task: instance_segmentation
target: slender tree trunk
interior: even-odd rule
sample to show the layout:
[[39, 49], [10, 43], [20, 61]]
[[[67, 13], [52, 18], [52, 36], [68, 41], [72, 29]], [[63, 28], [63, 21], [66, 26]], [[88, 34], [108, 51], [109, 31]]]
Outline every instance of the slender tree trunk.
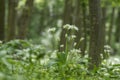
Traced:
[[18, 27], [18, 36], [16, 36], [20, 39], [25, 39], [27, 36], [28, 30], [27, 32], [29, 24], [30, 23], [30, 19], [32, 11], [33, 5], [34, 0], [26, 0], [25, 6], [22, 12], [22, 13], [18, 19], [17, 23]]
[[[65, 0], [65, 4], [63, 18], [63, 25], [68, 24], [72, 24], [72, 19], [71, 21], [72, 15], [71, 16], [72, 7], [71, 9], [72, 4], [72, 0], [67, 1], [69, 0]], [[62, 26], [62, 31], [60, 37], [59, 50], [60, 52], [65, 51], [66, 45], [66, 41], [65, 34], [67, 33], [66, 28], [65, 30]], [[63, 45], [62, 47], [60, 46]]]
[[[76, 4], [74, 8], [75, 12], [74, 10], [75, 14], [74, 15], [75, 19], [74, 17], [74, 23], [78, 28], [79, 30], [75, 32], [76, 37], [75, 40], [75, 41], [77, 45], [74, 47], [77, 49], [81, 49], [81, 55], [84, 56], [85, 52], [85, 44], [86, 46], [85, 42], [85, 31], [84, 31], [86, 23], [84, 18], [86, 17], [85, 13], [86, 15], [84, 8], [85, 10], [85, 5], [83, 5], [81, 0], [75, 0], [75, 4]], [[82, 37], [83, 39], [84, 37], [84, 40], [80, 41]], [[81, 6], [81, 4], [82, 4], [82, 5]], [[83, 8], [83, 6], [84, 6], [84, 7]]]
[[16, 13], [17, 1], [15, 0], [9, 0], [8, 3], [8, 22], [7, 31], [8, 29], [7, 34], [7, 41], [15, 39], [15, 37], [16, 33], [15, 35], [16, 29]]
[[87, 14], [86, 16], [87, 11], [86, 13], [87, 10], [86, 3], [83, 2], [82, 4], [82, 8], [83, 20], [83, 37], [84, 35], [83, 45], [82, 52], [84, 56], [85, 54], [85, 52], [87, 44], [87, 20], [86, 22], [87, 16], [86, 18]]
[[0, 40], [3, 40], [1, 41], [5, 40], [5, 21], [4, 23], [5, 19], [5, 0], [0, 0]]
[[[104, 7], [102, 8], [102, 25], [104, 28], [106, 27], [106, 10], [108, 8]], [[107, 36], [106, 33], [104, 33]], [[105, 43], [106, 43], [106, 40], [105, 40]], [[103, 31], [106, 32], [106, 31]], [[105, 29], [104, 29], [105, 30]]]
[[76, 34], [76, 38], [75, 41], [77, 45], [76, 44], [75, 48], [78, 49], [82, 47], [81, 43], [83, 42], [80, 42], [80, 39], [83, 37], [82, 32], [83, 31], [82, 28], [83, 30], [82, 24], [82, 20], [81, 11], [81, 7], [80, 0], [75, 0], [76, 4], [74, 9], [75, 11], [74, 18], [75, 16], [74, 24], [77, 26], [79, 30], [77, 32], [76, 30], [75, 36]]
[[103, 26], [101, 24], [102, 21], [101, 20], [102, 18], [101, 13], [100, 0], [89, 0], [89, 4], [90, 18], [91, 30], [90, 39], [89, 54], [89, 59], [90, 57], [89, 64], [89, 68], [87, 69], [92, 70], [98, 67], [99, 67], [100, 63], [101, 63], [101, 59], [100, 54], [103, 53], [104, 46], [104, 42], [102, 41], [104, 41], [104, 37], [102, 33], [103, 33]]
[[[50, 1], [46, 0], [45, 0], [43, 4], [44, 4], [44, 8], [42, 10], [40, 15], [42, 15], [41, 18], [40, 23], [40, 27], [38, 31], [40, 34], [46, 27], [47, 26], [48, 26], [49, 19], [48, 18], [50, 13], [49, 12], [48, 2]], [[47, 20], [46, 21], [46, 19], [47, 19]]]
[[[118, 10], [118, 16], [116, 22], [116, 27], [115, 36], [115, 40], [116, 42], [120, 42], [120, 10]], [[120, 8], [119, 7], [119, 9], [120, 9]]]
[[115, 7], [112, 8], [111, 19], [109, 28], [108, 35], [108, 44], [111, 45], [112, 36], [113, 30], [112, 32], [114, 24], [115, 12]]
[[[106, 27], [106, 11], [107, 7], [105, 6], [103, 7], [102, 8], [102, 20], [103, 32], [102, 34], [104, 35], [104, 44], [108, 43], [107, 42], [105, 38], [106, 35], [107, 37], [105, 29]], [[106, 59], [108, 57], [104, 52], [103, 55], [103, 59]]]

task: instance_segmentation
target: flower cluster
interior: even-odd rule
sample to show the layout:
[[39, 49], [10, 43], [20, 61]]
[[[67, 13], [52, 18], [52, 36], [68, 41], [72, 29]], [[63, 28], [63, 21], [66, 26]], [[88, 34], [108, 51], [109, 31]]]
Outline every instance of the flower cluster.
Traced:
[[105, 45], [104, 48], [104, 52], [107, 53], [112, 53], [112, 49], [109, 45]]
[[56, 30], [56, 28], [50, 28], [49, 27], [48, 32], [55, 32]]
[[0, 41], [0, 44], [2, 44], [2, 41]]
[[74, 30], [78, 31], [79, 30], [75, 25], [71, 25], [67, 24], [62, 27], [65, 29], [70, 30]]

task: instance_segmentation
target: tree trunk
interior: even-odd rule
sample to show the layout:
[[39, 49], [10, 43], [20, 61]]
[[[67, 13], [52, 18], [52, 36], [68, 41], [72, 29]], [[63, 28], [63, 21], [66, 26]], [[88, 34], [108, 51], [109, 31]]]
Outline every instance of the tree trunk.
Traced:
[[111, 19], [109, 28], [108, 35], [108, 44], [111, 45], [112, 36], [113, 30], [112, 32], [114, 24], [115, 11], [115, 7], [112, 8]]
[[[120, 41], [120, 10], [118, 10], [118, 16], [116, 22], [116, 26], [115, 37], [115, 41], [119, 43]], [[120, 8], [119, 7], [119, 9], [120, 9]]]
[[5, 0], [0, 0], [0, 40], [3, 40], [1, 41], [5, 40]]
[[43, 8], [44, 7], [41, 11], [41, 14], [39, 15], [42, 15], [40, 21], [40, 26], [38, 27], [40, 27], [38, 31], [39, 31], [40, 35], [42, 32], [48, 25], [49, 19], [47, 18], [51, 16], [48, 15], [50, 14], [49, 11], [49, 6], [48, 5], [49, 1], [47, 0], [45, 0], [43, 4], [44, 4]]
[[[72, 7], [71, 9], [72, 4], [72, 0], [67, 1], [69, 0], [65, 0], [65, 4], [63, 18], [63, 25], [68, 24], [72, 24], [72, 14], [71, 16]], [[59, 50], [60, 52], [65, 51], [66, 45], [66, 41], [65, 34], [67, 33], [66, 28], [65, 30], [62, 26], [62, 31], [60, 37]], [[63, 45], [62, 47], [60, 46]]]
[[[85, 8], [85, 4], [83, 5], [81, 0], [75, 0], [75, 4], [74, 11], [75, 9], [74, 13], [75, 11], [74, 18], [75, 16], [74, 20], [74, 24], [77, 26], [79, 30], [75, 32], [76, 37], [75, 40], [75, 41], [77, 45], [74, 47], [77, 49], [81, 49], [81, 55], [84, 56], [85, 52], [85, 44], [86, 46], [85, 42], [86, 38], [85, 40], [85, 28], [86, 23], [85, 19], [86, 15], [85, 16], [86, 13]], [[84, 37], [84, 40], [80, 41], [82, 37], [83, 39]], [[83, 3], [84, 3], [84, 2], [83, 1]], [[81, 4], [82, 4], [82, 5], [81, 6]]]
[[82, 47], [81, 51], [82, 50], [83, 57], [85, 55], [85, 51], [87, 46], [87, 20], [86, 22], [87, 18], [86, 16], [87, 16], [86, 12], [87, 14], [87, 10], [86, 3], [84, 1], [82, 4], [82, 9], [83, 21], [83, 37], [84, 39], [82, 43], [83, 43]]
[[[107, 42], [105, 38], [106, 35], [107, 37], [105, 29], [106, 27], [106, 11], [107, 7], [105, 6], [103, 7], [102, 8], [102, 23], [103, 29], [103, 33], [102, 33], [104, 37], [104, 44], [108, 43]], [[106, 59], [108, 57], [104, 52], [103, 55], [103, 59]]]
[[82, 26], [82, 21], [81, 10], [82, 8], [81, 7], [80, 0], [75, 0], [76, 4], [74, 9], [75, 11], [74, 18], [75, 16], [74, 24], [77, 26], [79, 30], [75, 32], [76, 37], [75, 41], [77, 45], [76, 44], [75, 48], [78, 49], [82, 47], [80, 40], [83, 36], [82, 33], [83, 29], [82, 31], [83, 27]]
[[30, 21], [30, 19], [32, 11], [33, 5], [34, 0], [26, 0], [25, 6], [23, 10], [22, 9], [22, 13], [18, 19], [17, 23], [18, 27], [18, 36], [16, 36], [20, 39], [24, 39], [28, 36], [27, 35], [28, 30], [27, 32]]
[[[106, 27], [106, 9], [108, 9], [105, 7], [102, 8], [102, 25], [105, 28]], [[106, 33], [104, 33], [106, 35]], [[106, 31], [103, 31], [106, 32]], [[105, 30], [105, 29], [104, 29]]]
[[15, 0], [9, 0], [8, 3], [8, 22], [7, 31], [8, 29], [7, 34], [7, 41], [15, 39], [16, 27], [16, 13], [17, 1]]
[[90, 40], [89, 52], [89, 56], [90, 60], [89, 61], [89, 65], [88, 69], [90, 70], [97, 69], [95, 68], [99, 67], [100, 63], [101, 63], [101, 59], [100, 54], [103, 53], [104, 45], [104, 35], [102, 34], [104, 30], [102, 29], [104, 29], [102, 25], [101, 24], [101, 20], [102, 18], [101, 13], [100, 0], [89, 0], [89, 4], [90, 18], [91, 29]]

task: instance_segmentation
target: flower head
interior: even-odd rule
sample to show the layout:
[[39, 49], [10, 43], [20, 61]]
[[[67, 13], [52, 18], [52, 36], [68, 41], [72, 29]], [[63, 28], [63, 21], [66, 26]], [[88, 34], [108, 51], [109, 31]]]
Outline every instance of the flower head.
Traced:
[[74, 30], [78, 31], [78, 29], [75, 25], [71, 25], [67, 24], [62, 27], [65, 29], [70, 30]]
[[56, 28], [50, 28], [49, 27], [48, 32], [55, 32], [56, 30]]
[[0, 41], [0, 44], [2, 44], [2, 41]]

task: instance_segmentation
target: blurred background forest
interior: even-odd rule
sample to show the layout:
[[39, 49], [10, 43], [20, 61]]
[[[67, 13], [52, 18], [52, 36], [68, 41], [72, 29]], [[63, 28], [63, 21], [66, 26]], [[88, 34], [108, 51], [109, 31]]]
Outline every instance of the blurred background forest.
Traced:
[[[89, 11], [88, 6], [89, 8], [88, 1], [89, 0], [78, 1], [80, 0], [72, 0], [68, 1], [62, 0], [1, 0], [0, 5], [0, 23], [1, 21], [0, 28], [0, 40], [9, 41], [15, 39], [31, 39], [36, 43], [43, 43], [43, 44], [52, 48], [57, 49], [58, 45], [58, 41], [60, 40], [60, 34], [62, 30], [62, 26], [66, 24], [69, 24], [77, 26], [79, 30], [79, 32], [77, 35], [77, 37], [81, 38], [81, 37], [85, 38], [83, 42], [85, 46], [87, 41], [89, 41], [90, 30], [90, 26], [89, 17], [90, 19]], [[114, 52], [112, 53], [119, 53], [120, 31], [120, 26], [119, 22], [120, 18], [120, 11], [119, 4], [120, 6], [119, 0], [102, 0], [101, 2], [102, 12], [103, 16], [102, 14], [103, 20], [102, 18], [103, 23], [102, 23], [105, 28], [105, 45], [110, 45], [113, 49]], [[55, 29], [54, 33], [50, 33], [49, 34], [48, 29], [53, 28]]]
[[[80, 0], [71, 0], [67, 1], [61, 0], [1, 0], [0, 5], [0, 23], [1, 21], [0, 28], [0, 40], [8, 41], [16, 39], [24, 39], [33, 40], [35, 44], [36, 43], [40, 43], [50, 47], [50, 48], [57, 49], [58, 47], [58, 43], [60, 39], [60, 33], [62, 34], [64, 32], [62, 26], [66, 24], [74, 25], [78, 27], [79, 31], [77, 34], [78, 40], [83, 37], [84, 39], [85, 40], [81, 42], [84, 43], [84, 48], [86, 45], [88, 41], [89, 44], [90, 28], [90, 24], [89, 17], [90, 19], [89, 10], [88, 0], [78, 1]], [[105, 45], [110, 45], [113, 49], [113, 54], [116, 53], [120, 53], [119, 47], [120, 39], [120, 23], [119, 25], [120, 17], [120, 10], [119, 6], [120, 4], [118, 0], [103, 0], [101, 1], [102, 15], [102, 24], [105, 28]], [[54, 33], [52, 33], [48, 32], [48, 28], [49, 30], [50, 28], [54, 28]], [[62, 33], [61, 32], [62, 30], [63, 31]]]
[[[0, 62], [1, 66], [0, 69], [6, 76], [8, 69], [10, 75], [15, 74], [19, 74], [21, 68], [26, 71], [22, 74], [27, 76], [33, 73], [33, 72], [37, 75], [41, 73], [41, 80], [47, 80], [50, 78], [53, 80], [56, 75], [58, 76], [58, 80], [80, 80], [82, 75], [83, 80], [88, 80], [84, 77], [87, 75], [89, 77], [87, 69], [90, 70], [100, 66], [105, 67], [108, 72], [104, 72], [116, 76], [116, 74], [111, 74], [115, 72], [110, 70], [105, 65], [101, 64], [103, 59], [108, 59], [108, 56], [117, 56], [119, 60], [120, 52], [120, 0], [0, 0]], [[102, 75], [107, 80], [112, 77], [106, 76], [98, 70], [98, 74]], [[120, 72], [119, 65], [117, 65], [118, 70], [117, 77], [120, 80]], [[73, 77], [79, 75], [79, 70], [83, 70], [83, 74], [79, 77]], [[45, 56], [45, 57], [43, 62], [38, 62], [41, 57]], [[29, 73], [28, 74], [29, 68], [34, 69], [34, 71]], [[38, 76], [32, 75], [34, 77], [38, 80], [40, 79]], [[6, 55], [7, 53], [7, 57], [3, 57], [6, 59], [2, 59], [3, 54]], [[67, 77], [69, 74], [72, 75], [70, 79]], [[51, 56], [55, 58], [52, 62]], [[87, 78], [93, 80], [94, 78], [92, 75], [92, 78]], [[51, 73], [57, 74], [53, 76]], [[86, 54], [89, 58], [86, 59]], [[38, 69], [42, 70], [39, 73]], [[110, 62], [114, 60], [113, 57]], [[42, 63], [45, 61], [46, 65]], [[75, 54], [72, 53], [77, 53], [77, 57]], [[36, 66], [33, 65], [38, 65], [36, 70]], [[75, 75], [74, 72], [78, 72]], [[9, 59], [7, 58], [9, 54]], [[66, 75], [64, 77], [63, 73]], [[63, 75], [61, 77], [58, 75]], [[72, 66], [69, 66], [70, 63]], [[21, 64], [25, 64], [24, 66]], [[42, 72], [45, 71], [45, 73]], [[65, 72], [68, 71], [68, 73]], [[11, 58], [12, 55], [12, 60]]]

